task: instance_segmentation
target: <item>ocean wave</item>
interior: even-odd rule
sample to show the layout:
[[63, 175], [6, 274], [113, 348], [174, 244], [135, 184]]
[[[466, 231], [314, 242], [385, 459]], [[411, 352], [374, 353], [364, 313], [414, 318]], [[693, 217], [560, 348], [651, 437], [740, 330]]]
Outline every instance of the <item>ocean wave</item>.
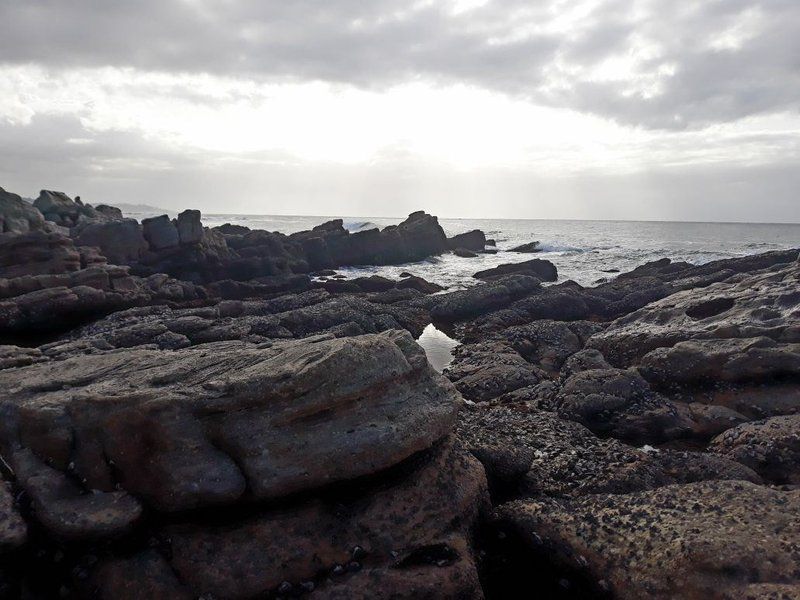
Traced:
[[571, 246], [547, 243], [542, 243], [537, 247], [543, 252], [568, 252], [579, 253], [586, 252], [590, 249]]
[[344, 221], [343, 226], [346, 230], [352, 233], [362, 231], [379, 228], [378, 225], [370, 221]]

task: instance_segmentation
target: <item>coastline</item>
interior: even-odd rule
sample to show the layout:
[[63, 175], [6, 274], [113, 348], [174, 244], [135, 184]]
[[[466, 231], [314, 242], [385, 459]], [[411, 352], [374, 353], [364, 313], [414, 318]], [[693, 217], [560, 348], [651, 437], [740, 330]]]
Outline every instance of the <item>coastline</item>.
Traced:
[[[232, 225], [208, 228], [193, 210], [137, 223], [112, 207], [92, 207], [44, 190], [33, 206], [0, 189], [0, 371], [3, 475], [0, 502], [0, 590], [51, 593], [64, 588], [74, 597], [131, 598], [144, 597], [505, 598], [516, 588], [562, 598], [760, 597], [797, 590], [800, 495], [800, 250], [767, 252], [696, 265], [667, 259], [652, 261], [590, 287], [564, 280], [536, 249], [475, 276], [475, 286], [451, 291], [414, 274], [413, 263], [431, 256], [461, 252], [464, 258], [496, 249], [481, 230], [448, 237], [434, 216], [417, 212], [397, 226], [351, 233], [335, 220], [289, 236]], [[443, 374], [432, 368], [416, 340], [431, 323], [459, 343]], [[410, 271], [405, 277], [342, 277], [349, 266], [366, 264], [400, 265]]]

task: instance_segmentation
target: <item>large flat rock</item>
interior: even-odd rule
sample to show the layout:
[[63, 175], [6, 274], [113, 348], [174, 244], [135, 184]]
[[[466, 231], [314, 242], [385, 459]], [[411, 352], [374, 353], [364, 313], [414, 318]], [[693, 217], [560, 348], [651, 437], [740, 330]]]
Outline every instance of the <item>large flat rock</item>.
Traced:
[[800, 341], [800, 324], [797, 319], [800, 308], [800, 262], [780, 265], [762, 272], [741, 274], [701, 289], [688, 289], [654, 302], [615, 321], [604, 331], [593, 336], [588, 345], [599, 350], [616, 366], [628, 366], [642, 359], [647, 353], [659, 348], [669, 348], [688, 340], [715, 340], [753, 338], [768, 338], [777, 343], [789, 343]]
[[13, 465], [20, 456], [34, 455], [43, 466], [22, 469], [24, 485], [47, 469], [70, 473], [70, 481], [81, 481], [85, 490], [124, 491], [157, 510], [173, 511], [254, 499], [275, 499], [381, 471], [430, 446], [450, 432], [457, 412], [458, 394], [448, 382], [429, 367], [423, 351], [406, 332], [393, 331], [338, 340], [324, 336], [256, 345], [237, 341], [208, 343], [172, 351], [145, 346], [54, 360], [0, 371], [2, 428], [0, 434], [3, 454]]

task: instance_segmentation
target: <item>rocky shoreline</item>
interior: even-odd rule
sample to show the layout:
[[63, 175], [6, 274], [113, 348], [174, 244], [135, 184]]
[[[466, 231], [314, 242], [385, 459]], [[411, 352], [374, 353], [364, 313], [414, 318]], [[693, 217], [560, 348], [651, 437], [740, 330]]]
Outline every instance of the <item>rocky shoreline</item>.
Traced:
[[[479, 230], [448, 239], [435, 217], [417, 211], [399, 226], [350, 234], [338, 220], [290, 236], [229, 225], [206, 229], [197, 210], [136, 222], [109, 205], [93, 207], [44, 190], [33, 204], [0, 190], [0, 598], [518, 598], [800, 598], [800, 263], [795, 249], [703, 264], [654, 261], [592, 288], [559, 281], [555, 266], [540, 258], [476, 273], [476, 286], [452, 292], [417, 277], [344, 279], [335, 272], [341, 266], [409, 263], [449, 251], [463, 258], [495, 250]], [[460, 342], [446, 371], [436, 372], [415, 340], [431, 322]], [[535, 242], [513, 252], [536, 252]]]

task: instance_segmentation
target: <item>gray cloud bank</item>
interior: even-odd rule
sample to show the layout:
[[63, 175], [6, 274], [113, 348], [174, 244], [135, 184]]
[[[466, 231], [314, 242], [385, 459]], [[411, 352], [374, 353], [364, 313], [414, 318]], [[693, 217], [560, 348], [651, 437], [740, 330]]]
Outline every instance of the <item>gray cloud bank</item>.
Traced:
[[[548, 177], [521, 170], [476, 170], [465, 173], [446, 166], [419, 162], [411, 158], [388, 161], [370, 168], [305, 161], [277, 153], [228, 154], [203, 152], [177, 154], [169, 145], [147, 140], [135, 132], [89, 132], [75, 116], [36, 117], [25, 128], [0, 122], [0, 181], [5, 189], [34, 197], [40, 188], [62, 189], [91, 203], [118, 202], [150, 204], [173, 210], [195, 207], [205, 212], [369, 216], [402, 216], [420, 207], [444, 217], [549, 218], [579, 218], [592, 219], [798, 222], [798, 195], [800, 176], [795, 155], [784, 161], [746, 167], [730, 165], [652, 168], [634, 175], [582, 174], [571, 177]], [[89, 140], [78, 145], [67, 140]]]
[[557, 0], [495, 0], [459, 13], [443, 2], [332, 0], [143, 0], [135, 2], [99, 2], [95, 0], [0, 0], [0, 63], [35, 64], [49, 67], [128, 66], [149, 71], [207, 73], [236, 77], [343, 82], [373, 89], [422, 78], [443, 83], [464, 82], [545, 104], [576, 109], [630, 124], [667, 129], [695, 128], [768, 112], [797, 112], [800, 107], [800, 6], [797, 0], [599, 0], [573, 20], [568, 17], [586, 3]]

